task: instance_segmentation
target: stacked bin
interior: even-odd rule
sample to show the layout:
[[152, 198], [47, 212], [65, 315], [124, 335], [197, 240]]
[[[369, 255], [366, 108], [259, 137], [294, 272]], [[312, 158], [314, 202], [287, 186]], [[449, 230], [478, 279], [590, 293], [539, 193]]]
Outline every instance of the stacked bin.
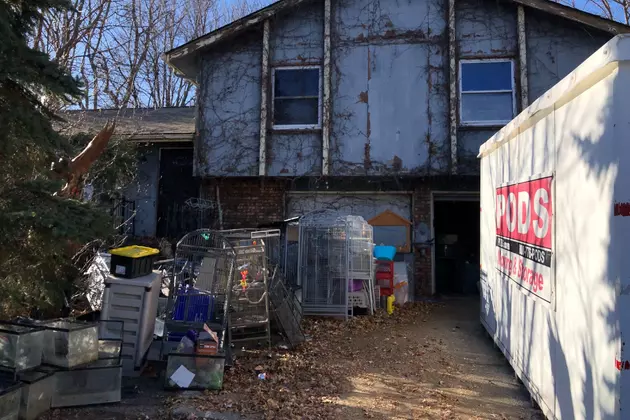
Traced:
[[47, 343], [44, 348], [44, 358], [45, 364], [39, 369], [45, 372], [55, 372], [55, 389], [53, 393], [50, 406], [54, 408], [90, 405], [117, 402], [121, 399], [122, 366], [120, 357], [122, 346], [123, 322], [103, 321], [95, 323], [64, 319], [60, 320], [48, 321], [42, 324], [48, 331]]
[[59, 319], [40, 323], [46, 330], [46, 336], [43, 355], [43, 363], [62, 368], [70, 368], [97, 360], [98, 358], [98, 323], [84, 322], [66, 319]]
[[380, 292], [380, 296], [389, 296], [393, 295], [394, 289], [394, 277], [395, 273], [393, 260], [396, 253], [396, 248], [392, 246], [382, 246], [374, 246], [375, 270], [376, 285], [379, 287]]
[[[124, 341], [122, 359], [125, 376], [138, 376], [146, 360], [146, 356], [153, 340], [153, 336], [162, 276], [161, 272], [155, 271], [146, 275], [129, 279], [110, 275], [105, 278], [105, 287], [101, 315], [101, 319], [110, 321], [124, 321], [123, 337]], [[118, 332], [112, 329], [111, 333]]]
[[20, 400], [23, 386], [9, 375], [0, 375], [0, 420], [17, 420], [20, 409]]
[[121, 358], [123, 323], [119, 321], [84, 322], [71, 319], [57, 319], [48, 321], [24, 323], [0, 322], [0, 420], [34, 420], [52, 407], [62, 407], [98, 404], [120, 401], [122, 369]]
[[20, 413], [21, 400], [29, 402], [28, 384], [20, 383], [20, 377], [25, 375], [41, 364], [46, 331], [40, 327], [23, 325], [7, 322], [0, 322], [0, 420], [14, 420], [21, 418], [29, 420], [36, 417], [28, 417]]
[[51, 403], [52, 408], [80, 406], [119, 402], [121, 398], [122, 365], [120, 359], [101, 359], [82, 365], [67, 369], [56, 370], [56, 388]]
[[54, 371], [46, 371], [39, 367], [35, 369], [19, 373], [18, 378], [22, 385], [21, 400], [19, 404], [19, 420], [32, 420], [36, 419], [51, 408], [51, 402], [55, 389], [55, 380]]
[[41, 365], [43, 348], [45, 337], [45, 330], [40, 327], [22, 325], [8, 322], [0, 321], [0, 366], [16, 371], [21, 371], [33, 368]]

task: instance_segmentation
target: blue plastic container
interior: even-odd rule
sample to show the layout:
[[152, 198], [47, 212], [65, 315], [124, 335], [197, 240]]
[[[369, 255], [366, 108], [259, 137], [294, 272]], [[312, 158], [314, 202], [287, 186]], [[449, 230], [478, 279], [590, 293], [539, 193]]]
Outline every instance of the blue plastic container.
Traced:
[[[200, 294], [196, 289], [191, 288], [180, 292], [177, 294], [173, 316], [173, 320], [191, 322], [207, 322], [208, 320], [213, 318], [214, 306], [214, 300], [212, 296]], [[188, 310], [186, 315], [186, 306], [188, 306]]]
[[382, 246], [374, 246], [373, 254], [376, 259], [381, 260], [393, 261], [396, 253], [396, 248], [393, 246], [386, 246], [380, 245]]

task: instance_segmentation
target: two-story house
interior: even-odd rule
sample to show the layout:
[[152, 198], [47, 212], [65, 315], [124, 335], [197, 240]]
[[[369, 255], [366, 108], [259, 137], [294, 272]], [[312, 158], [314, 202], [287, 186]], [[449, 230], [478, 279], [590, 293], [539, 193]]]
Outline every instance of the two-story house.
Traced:
[[616, 34], [630, 30], [627, 26], [545, 0], [282, 0], [166, 53], [164, 58], [176, 72], [198, 84], [197, 98], [194, 172], [202, 179], [200, 196], [220, 201], [224, 228], [258, 225], [322, 208], [336, 208], [373, 221], [375, 241], [398, 246], [398, 259], [409, 263], [413, 295], [470, 291], [476, 282], [473, 270], [478, 269], [479, 220], [477, 151], [480, 144]]

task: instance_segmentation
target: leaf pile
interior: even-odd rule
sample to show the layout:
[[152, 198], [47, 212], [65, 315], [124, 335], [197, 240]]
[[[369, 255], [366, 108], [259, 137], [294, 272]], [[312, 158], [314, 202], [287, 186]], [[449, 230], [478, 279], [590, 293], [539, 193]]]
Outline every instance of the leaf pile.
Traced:
[[[424, 303], [413, 303], [397, 309], [391, 316], [379, 309], [374, 316], [357, 316], [346, 322], [328, 318], [310, 318], [305, 320], [303, 327], [310, 339], [294, 350], [274, 349], [270, 351], [248, 351], [238, 357], [233, 367], [225, 372], [223, 390], [218, 393], [210, 392], [186, 402], [201, 410], [243, 413], [248, 418], [316, 419], [327, 418], [339, 418], [343, 409], [336, 403], [342, 394], [352, 390], [347, 378], [375, 358], [371, 347], [353, 345], [356, 340], [360, 340], [377, 331], [387, 332], [397, 325], [420, 322], [428, 315], [432, 305]], [[261, 373], [265, 373], [266, 379], [262, 380], [257, 377]]]

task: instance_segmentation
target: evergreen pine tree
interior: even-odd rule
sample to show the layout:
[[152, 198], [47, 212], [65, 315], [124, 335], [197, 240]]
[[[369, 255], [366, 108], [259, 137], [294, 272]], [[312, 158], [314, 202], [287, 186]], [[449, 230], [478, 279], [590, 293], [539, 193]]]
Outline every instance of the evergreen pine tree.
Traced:
[[28, 41], [38, 23], [48, 10], [67, 11], [71, 4], [64, 0], [0, 0], [0, 317], [34, 309], [57, 309], [72, 291], [71, 286], [79, 274], [72, 262], [74, 252], [88, 241], [111, 234], [112, 223], [107, 214], [85, 203], [53, 196], [61, 182], [49, 179], [49, 166], [58, 154], [70, 151], [68, 140], [53, 131], [52, 122], [55, 117], [49, 104], [64, 105], [77, 101], [81, 94], [80, 83], [45, 54], [30, 47]]

